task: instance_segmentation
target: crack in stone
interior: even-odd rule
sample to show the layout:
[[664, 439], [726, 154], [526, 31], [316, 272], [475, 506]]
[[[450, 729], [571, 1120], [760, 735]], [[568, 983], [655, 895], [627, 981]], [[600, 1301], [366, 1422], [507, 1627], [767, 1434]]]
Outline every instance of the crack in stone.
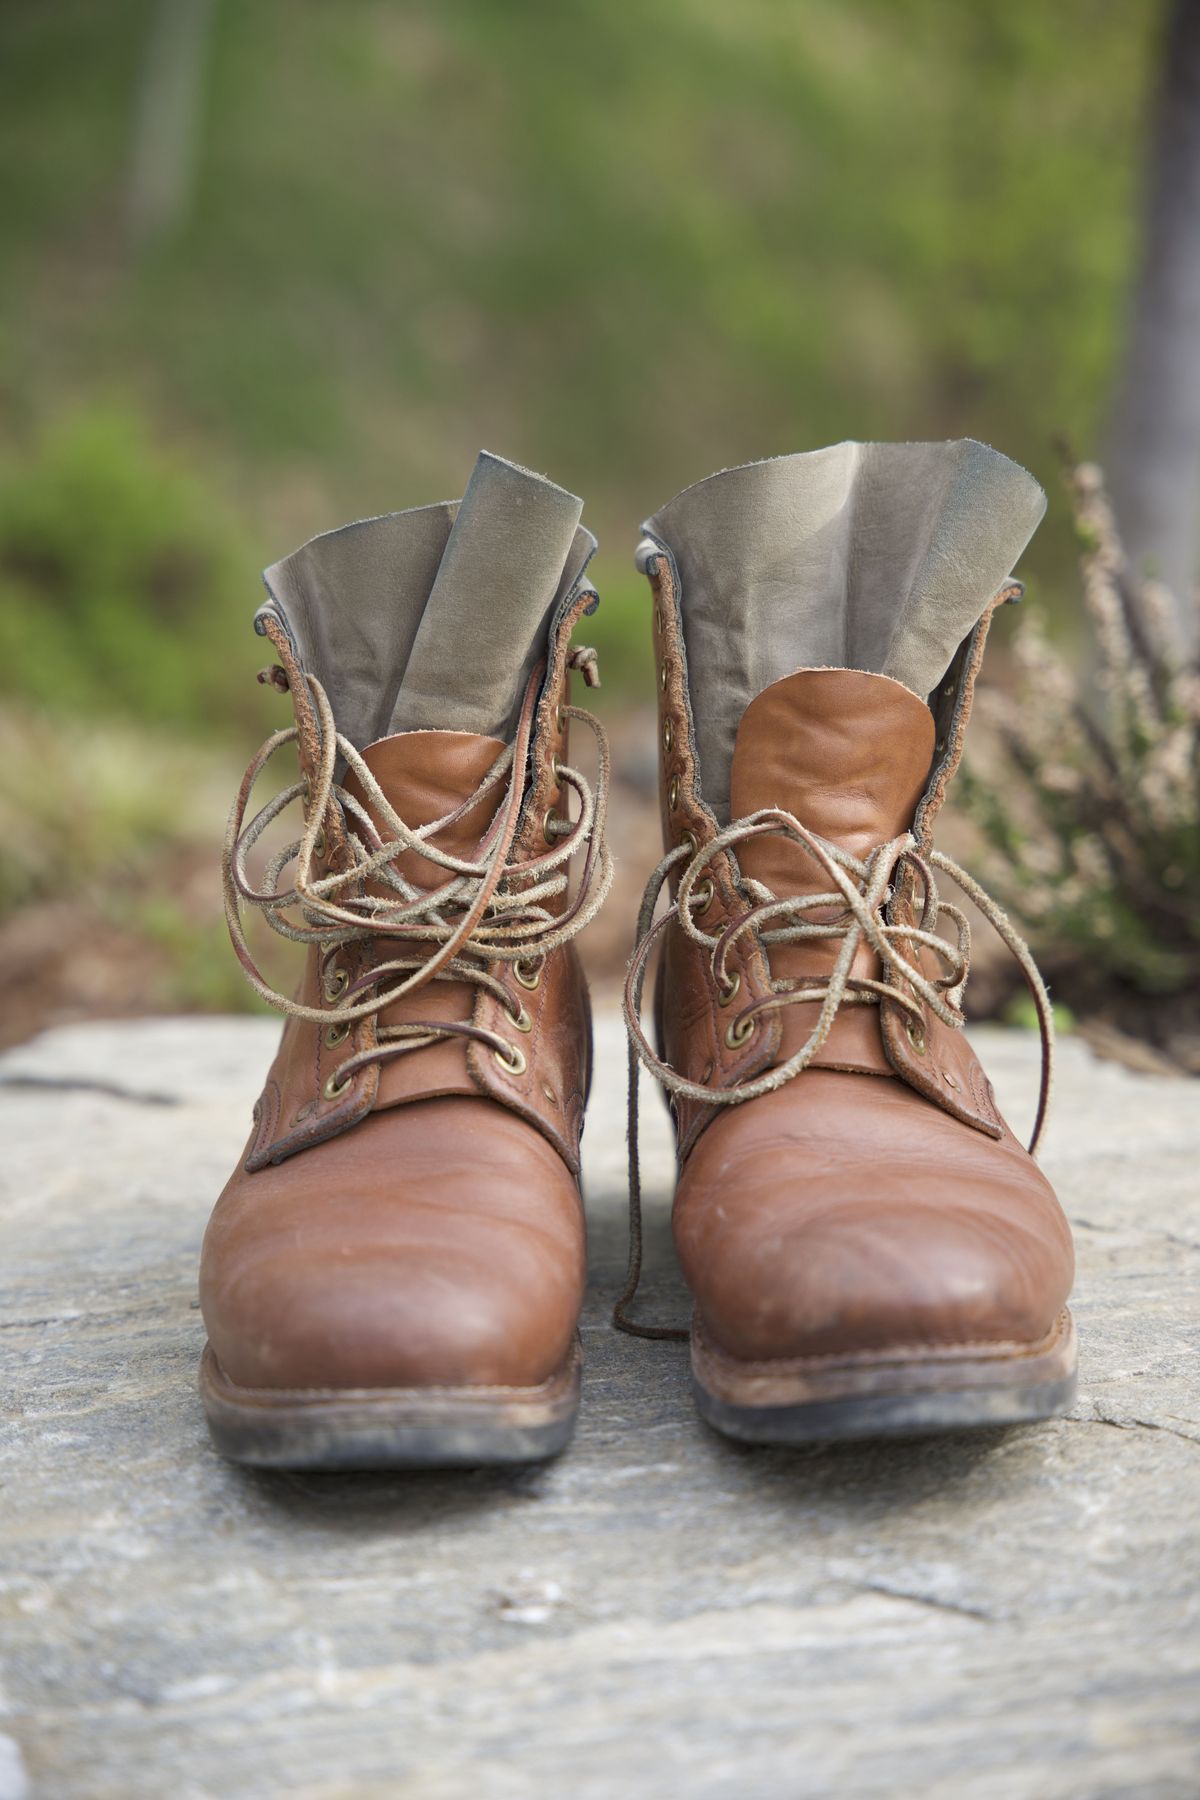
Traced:
[[[1158, 1239], [1193, 1251], [1200, 1250], [1200, 1240], [1192, 1239], [1172, 1231], [1158, 1228], [1139, 1221], [1134, 1228], [1137, 1236], [1149, 1239]], [[1103, 1235], [1122, 1235], [1130, 1229], [1127, 1220], [1117, 1224], [1107, 1224], [1094, 1221], [1074, 1213], [1070, 1220], [1075, 1229]]]
[[855, 1591], [871, 1593], [934, 1610], [991, 1624], [997, 1622], [997, 1616], [994, 1612], [962, 1602], [947, 1600], [934, 1595], [891, 1587], [880, 1582], [853, 1583]]
[[183, 1103], [179, 1096], [151, 1090], [136, 1090], [96, 1078], [57, 1077], [18, 1072], [0, 1075], [0, 1088], [67, 1093], [79, 1092], [97, 1094], [135, 1104], [154, 1106], [177, 1106]]
[[1124, 1431], [1145, 1430], [1167, 1434], [1192, 1444], [1200, 1444], [1200, 1429], [1195, 1432], [1184, 1431], [1168, 1424], [1137, 1418], [1118, 1418], [1096, 1412], [1092, 1417], [1073, 1419], [1068, 1422], [1089, 1425], [1102, 1425]]

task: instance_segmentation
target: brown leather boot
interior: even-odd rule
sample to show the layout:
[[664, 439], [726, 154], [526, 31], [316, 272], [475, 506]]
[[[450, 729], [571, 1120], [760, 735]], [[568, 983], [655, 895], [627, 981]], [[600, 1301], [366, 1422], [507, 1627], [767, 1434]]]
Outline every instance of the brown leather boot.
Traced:
[[[731, 1436], [768, 1443], [911, 1432], [1039, 1418], [1063, 1408], [1073, 1391], [1072, 1248], [1068, 1225], [1049, 1184], [998, 1113], [991, 1087], [962, 1031], [969, 934], [961, 913], [937, 896], [936, 872], [949, 871], [992, 919], [1026, 969], [1050, 1044], [1050, 1004], [1029, 955], [997, 908], [931, 845], [933, 825], [958, 759], [991, 612], [1020, 591], [1008, 574], [1044, 511], [1042, 489], [1021, 469], [979, 444], [847, 445], [727, 471], [686, 490], [647, 524], [638, 559], [651, 581], [660, 695], [661, 795], [666, 854], [648, 889], [625, 1001], [634, 1050], [666, 1087], [677, 1130], [679, 1169], [673, 1218], [676, 1248], [696, 1305], [691, 1337], [695, 1397], [706, 1420]], [[639, 1026], [643, 970], [658, 943], [657, 1056]], [[640, 1263], [634, 1100], [631, 1273], [617, 1316], [626, 1326]], [[654, 900], [666, 881], [672, 905], [652, 927]]]
[[[317, 538], [265, 574], [269, 599], [254, 621], [279, 658], [267, 677], [291, 695], [296, 725], [272, 738], [247, 771], [226, 839], [225, 900], [235, 946], [254, 987], [289, 1016], [243, 1158], [217, 1203], [203, 1246], [200, 1298], [209, 1336], [200, 1378], [210, 1426], [220, 1450], [242, 1462], [315, 1468], [523, 1461], [555, 1453], [570, 1436], [580, 1394], [577, 1325], [584, 1287], [584, 1226], [577, 1172], [591, 1048], [587, 992], [571, 940], [603, 900], [611, 873], [602, 837], [608, 762], [602, 741], [596, 792], [567, 761], [568, 722], [597, 723], [567, 701], [571, 666], [594, 678], [594, 657], [568, 649], [573, 627], [597, 602], [583, 572], [595, 542], [578, 525], [581, 502], [545, 480], [483, 454], [463, 501], [370, 520]], [[256, 970], [239, 921], [247, 904], [308, 949], [297, 998], [276, 996]], [[249, 792], [269, 755], [294, 742], [300, 777], [246, 825]], [[261, 867], [260, 834], [289, 801], [304, 807], [302, 835]]]

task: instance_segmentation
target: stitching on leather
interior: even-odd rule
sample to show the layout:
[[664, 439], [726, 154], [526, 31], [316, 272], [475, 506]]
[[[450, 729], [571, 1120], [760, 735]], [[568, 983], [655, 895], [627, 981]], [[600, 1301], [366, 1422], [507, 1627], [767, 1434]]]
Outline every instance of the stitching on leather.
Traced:
[[[677, 810], [682, 826], [701, 844], [718, 830], [716, 817], [701, 795], [693, 716], [688, 693], [686, 643], [683, 628], [679, 586], [672, 552], [656, 538], [658, 549], [657, 565], [649, 580], [659, 621], [652, 632], [656, 663], [668, 669], [667, 686], [659, 689], [658, 728], [659, 794], [664, 843], [673, 842], [674, 829], [668, 797], [668, 763], [662, 740], [663, 722], [670, 719], [673, 736], [673, 760], [680, 782]], [[732, 1052], [725, 1044], [717, 1004], [719, 994], [711, 968], [700, 970], [709, 998], [707, 1024], [708, 1046], [714, 1066], [728, 1085], [767, 1066], [777, 1052], [783, 1031], [778, 1019], [767, 1017], [741, 1051]], [[735, 958], [749, 994], [762, 998], [769, 990], [767, 955], [755, 937], [736, 945]], [[728, 923], [738, 903], [735, 860], [730, 852], [722, 852], [712, 862], [712, 876], [721, 914]]]
[[979, 1064], [972, 1055], [968, 1064], [970, 1089], [977, 1107], [982, 1115], [998, 1127], [1002, 1124], [996, 1110], [990, 1086]]
[[551, 1393], [556, 1387], [569, 1385], [570, 1378], [582, 1365], [581, 1345], [576, 1337], [566, 1362], [555, 1373], [536, 1386], [507, 1386], [482, 1383], [452, 1386], [416, 1385], [400, 1388], [318, 1388], [276, 1389], [243, 1386], [232, 1381], [221, 1365], [212, 1346], [208, 1345], [212, 1363], [224, 1383], [236, 1396], [247, 1396], [247, 1403], [269, 1407], [282, 1401], [293, 1403], [304, 1398], [320, 1402], [331, 1400], [343, 1404], [386, 1404], [392, 1396], [443, 1398], [458, 1395], [469, 1397], [526, 1398], [532, 1399]]
[[262, 1153], [264, 1146], [269, 1145], [276, 1127], [281, 1103], [281, 1096], [278, 1084], [272, 1079], [268, 1079], [259, 1098], [259, 1113], [256, 1125], [256, 1131], [244, 1166], [248, 1169], [252, 1160]]
[[[567, 1125], [565, 1094], [562, 1125], [539, 1106], [530, 1094], [496, 1065], [493, 1069], [485, 1067], [483, 1046], [473, 1042], [467, 1048], [468, 1068], [483, 1097], [507, 1107], [536, 1128], [550, 1143], [577, 1178], [580, 1171], [579, 1130], [563, 1128]], [[532, 1015], [534, 1022], [527, 1058], [528, 1071], [533, 1075], [536, 1065], [536, 1044], [550, 981], [562, 979], [566, 966], [558, 960], [566, 955], [569, 946], [546, 960], [544, 977]], [[474, 1018], [481, 1023], [491, 1017], [499, 1028], [504, 1022], [504, 1008], [485, 990], [481, 990]]]
[[1032, 1359], [1052, 1348], [1065, 1336], [1071, 1324], [1071, 1312], [1064, 1307], [1047, 1334], [1032, 1344], [1016, 1340], [914, 1340], [883, 1352], [829, 1353], [815, 1356], [750, 1360], [738, 1358], [722, 1348], [706, 1335], [698, 1319], [692, 1326], [693, 1342], [716, 1364], [724, 1364], [740, 1373], [780, 1373], [827, 1367], [852, 1368], [886, 1367], [919, 1354], [949, 1361], [969, 1359], [1008, 1360]]
[[551, 756], [536, 757], [536, 746], [543, 745], [560, 752], [565, 733], [559, 733], [556, 719], [558, 707], [569, 702], [567, 662], [570, 638], [594, 598], [594, 590], [586, 589], [562, 613], [551, 628], [549, 657], [535, 716], [535, 725], [531, 744], [532, 776], [517, 835], [517, 843], [527, 851], [535, 842], [547, 804], [553, 778]]

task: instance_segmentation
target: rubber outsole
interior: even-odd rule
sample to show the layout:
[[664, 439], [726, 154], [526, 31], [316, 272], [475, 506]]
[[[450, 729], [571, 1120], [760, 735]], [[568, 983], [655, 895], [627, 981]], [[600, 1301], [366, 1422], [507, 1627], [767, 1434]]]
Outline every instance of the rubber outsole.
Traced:
[[444, 1388], [321, 1390], [249, 1389], [230, 1382], [207, 1344], [200, 1365], [200, 1388], [212, 1440], [222, 1455], [237, 1463], [262, 1468], [322, 1471], [472, 1467], [538, 1462], [561, 1452], [573, 1433], [580, 1400], [581, 1358], [577, 1343], [562, 1370], [537, 1388]]
[[1073, 1320], [1067, 1310], [1041, 1343], [994, 1352], [976, 1345], [959, 1354], [937, 1350], [903, 1359], [862, 1357], [798, 1359], [777, 1365], [741, 1363], [707, 1343], [699, 1327], [692, 1329], [692, 1387], [697, 1408], [707, 1423], [721, 1434], [744, 1443], [788, 1445], [927, 1435], [1030, 1423], [1062, 1413], [1075, 1394], [1077, 1354]]

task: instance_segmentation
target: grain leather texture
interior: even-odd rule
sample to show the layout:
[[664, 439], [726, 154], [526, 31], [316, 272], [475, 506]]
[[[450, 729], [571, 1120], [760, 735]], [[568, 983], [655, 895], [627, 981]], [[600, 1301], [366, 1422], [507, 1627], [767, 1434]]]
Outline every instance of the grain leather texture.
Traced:
[[1011, 1132], [990, 1140], [938, 1109], [898, 1080], [813, 1068], [781, 1090], [721, 1114], [707, 1130], [680, 1174], [673, 1230], [681, 1265], [709, 1334], [731, 1355], [751, 1359], [919, 1348], [926, 1345], [1035, 1341], [1048, 1332], [1071, 1291], [1073, 1260], [1069, 1228], [1049, 1184]]
[[[435, 980], [387, 1006], [380, 1022], [459, 1020], [494, 1031], [521, 1049], [526, 1065], [519, 1077], [501, 1072], [491, 1047], [454, 1036], [354, 1072], [345, 1093], [330, 1101], [324, 1087], [349, 1055], [378, 1044], [373, 1016], [331, 1045], [322, 1022], [289, 1018], [258, 1105], [248, 1148], [219, 1198], [204, 1241], [200, 1299], [213, 1350], [224, 1375], [237, 1386], [270, 1389], [537, 1387], [565, 1366], [585, 1291], [584, 1221], [576, 1173], [591, 1055], [587, 986], [570, 942], [525, 970], [524, 985], [508, 961], [487, 966], [509, 997], [503, 1002], [465, 980]], [[470, 797], [503, 749], [500, 740], [470, 733], [423, 730], [392, 735], [366, 748], [364, 759], [390, 804], [412, 828], [443, 818]], [[529, 795], [560, 803], [556, 758], [566, 756], [567, 639], [589, 596], [583, 595], [557, 621], [525, 785]], [[398, 953], [394, 937], [340, 947], [326, 962], [310, 948], [299, 992], [306, 1004], [333, 1008], [329, 973], [341, 969], [355, 982]], [[313, 777], [319, 741], [301, 673], [284, 635], [271, 633], [287, 669], [299, 720], [302, 769]], [[439, 848], [465, 858], [474, 855], [496, 809], [489, 795], [436, 837]], [[540, 819], [527, 805], [514, 857], [524, 861], [546, 848]], [[447, 878], [436, 865], [412, 850], [397, 859], [405, 878], [428, 887]], [[325, 833], [330, 867], [345, 841], [330, 826]], [[352, 774], [346, 788], [367, 802]]]
[[201, 1305], [213, 1349], [224, 1372], [237, 1386], [288, 1389], [539, 1384], [561, 1367], [570, 1349], [584, 1289], [584, 1222], [576, 1180], [549, 1142], [530, 1124], [487, 1099], [450, 1096], [372, 1115], [352, 1131], [252, 1175], [236, 1171], [217, 1204], [204, 1241], [200, 1282]]
[[[906, 1030], [912, 1016], [895, 1004], [843, 1006], [813, 1064], [776, 1091], [731, 1107], [681, 1100], [674, 1104], [680, 1170], [673, 1214], [676, 1246], [705, 1337], [723, 1354], [748, 1361], [852, 1355], [911, 1357], [964, 1345], [1020, 1346], [1045, 1340], [1065, 1306], [1074, 1274], [1070, 1231], [1052, 1188], [997, 1112], [991, 1086], [964, 1034], [925, 1013], [923, 1029]], [[844, 669], [800, 669], [774, 681], [748, 703], [738, 727], [729, 778], [730, 816], [778, 807], [818, 835], [861, 858], [920, 823], [927, 835], [959, 754], [985, 630], [981, 626], [951, 665], [937, 709], [887, 675]], [[665, 844], [690, 829], [701, 843], [714, 829], [695, 749], [687, 658], [675, 620], [688, 610], [673, 561], [661, 547], [645, 561], [655, 603], [655, 642], [660, 668], [660, 771]], [[704, 950], [675, 929], [668, 931], [656, 989], [656, 1025], [668, 1061], [691, 1079], [728, 1087], [740, 1079], [722, 1050], [728, 1020]], [[738, 842], [725, 858], [725, 882], [714, 858], [714, 896], [703, 927], [714, 934], [749, 906], [744, 881], [763, 883], [777, 897], [828, 892], [830, 879], [796, 842], [774, 833]], [[748, 934], [738, 1007], [768, 991], [768, 978], [822, 982], [832, 969], [841, 939], [765, 946]], [[810, 1035], [818, 1008], [805, 1001], [762, 1018], [743, 1050], [743, 1071], [767, 1069], [794, 1054]], [[901, 880], [889, 917], [911, 923], [911, 892]], [[851, 973], [879, 979], [878, 957], [864, 945]], [[832, 925], [849, 915], [836, 903], [815, 916]], [[926, 951], [921, 969], [939, 977], [945, 969]]]

